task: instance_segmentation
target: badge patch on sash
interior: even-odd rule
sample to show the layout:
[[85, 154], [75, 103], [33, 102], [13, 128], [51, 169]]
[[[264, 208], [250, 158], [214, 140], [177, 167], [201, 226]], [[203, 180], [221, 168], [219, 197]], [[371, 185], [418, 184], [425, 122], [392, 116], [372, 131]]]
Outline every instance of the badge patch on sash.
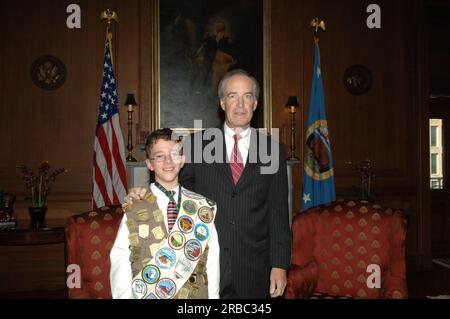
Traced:
[[138, 233], [140, 237], [144, 239], [148, 237], [149, 235], [149, 230], [150, 226], [146, 224], [142, 224], [138, 226], [139, 230]]
[[164, 278], [159, 281], [156, 287], [156, 294], [162, 299], [168, 299], [172, 298], [175, 294], [176, 290], [176, 285], [174, 281], [168, 278]]
[[204, 224], [200, 224], [202, 223], [195, 225], [195, 230], [194, 232], [195, 238], [199, 240], [199, 241], [203, 241], [207, 239], [209, 236], [209, 228]]
[[185, 212], [190, 215], [194, 215], [197, 211], [197, 206], [195, 202], [191, 200], [187, 200], [183, 202], [183, 205], [182, 205]]
[[188, 259], [192, 261], [197, 261], [195, 260], [199, 259], [201, 252], [201, 244], [198, 240], [194, 239], [191, 239], [186, 243], [185, 248], [185, 254]]
[[144, 209], [137, 211], [137, 215], [140, 221], [145, 222], [149, 220], [150, 216], [149, 212], [145, 209]]
[[156, 227], [151, 231], [153, 235], [156, 240], [160, 240], [164, 238], [164, 233], [163, 229], [159, 226], [157, 227]]
[[142, 276], [144, 280], [145, 281], [150, 284], [154, 284], [155, 283], [159, 280], [160, 276], [160, 272], [159, 268], [154, 265], [148, 265], [144, 267], [142, 271]]
[[166, 247], [162, 248], [156, 252], [155, 257], [155, 261], [158, 266], [163, 269], [168, 269], [174, 266], [174, 265], [176, 261], [176, 255], [174, 251], [170, 248]]
[[169, 236], [168, 242], [169, 242], [170, 247], [176, 250], [181, 249], [183, 246], [185, 242], [185, 237], [182, 233], [178, 231], [173, 231]]
[[138, 234], [137, 233], [133, 233], [128, 236], [130, 243], [131, 246], [138, 246], [139, 242]]
[[150, 250], [151, 255], [154, 256], [155, 256], [156, 253], [163, 244], [164, 241], [161, 241], [161, 242], [153, 244], [151, 244], [149, 248]]
[[192, 232], [194, 223], [192, 219], [188, 216], [183, 216], [179, 218], [178, 222], [178, 226], [180, 230], [184, 233], [188, 233]]
[[193, 271], [193, 267], [191, 262], [185, 258], [184, 257], [180, 257], [175, 267], [174, 274], [177, 279], [180, 279], [188, 277], [192, 272]]
[[198, 212], [199, 218], [205, 223], [209, 223], [213, 220], [214, 216], [214, 215], [211, 208], [207, 206], [204, 206], [200, 208]]
[[143, 280], [137, 279], [132, 282], [132, 288], [133, 294], [136, 299], [141, 299], [146, 295], [147, 291], [147, 286]]
[[153, 211], [153, 215], [155, 222], [160, 223], [164, 221], [164, 219], [161, 209], [157, 209]]

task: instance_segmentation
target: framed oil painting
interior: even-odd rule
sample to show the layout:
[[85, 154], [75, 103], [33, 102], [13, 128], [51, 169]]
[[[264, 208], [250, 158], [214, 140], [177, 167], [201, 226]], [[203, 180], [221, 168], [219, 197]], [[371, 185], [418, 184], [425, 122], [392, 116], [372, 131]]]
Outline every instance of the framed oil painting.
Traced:
[[156, 75], [153, 82], [157, 87], [153, 89], [156, 94], [153, 100], [155, 127], [169, 127], [181, 131], [185, 129], [189, 131], [194, 130], [194, 120], [202, 120], [203, 128], [220, 126], [225, 116], [220, 107], [217, 91], [218, 84], [221, 78], [227, 71], [239, 68], [245, 70], [257, 79], [261, 87], [261, 92], [252, 122], [253, 127], [270, 129], [271, 123], [270, 27], [270, 0], [160, 0], [154, 11], [156, 37], [153, 38], [156, 57], [155, 62]]

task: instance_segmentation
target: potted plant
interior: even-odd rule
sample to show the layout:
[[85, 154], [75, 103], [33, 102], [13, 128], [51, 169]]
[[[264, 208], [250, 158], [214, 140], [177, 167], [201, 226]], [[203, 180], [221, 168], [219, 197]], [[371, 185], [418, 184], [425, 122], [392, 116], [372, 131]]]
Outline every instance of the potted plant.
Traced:
[[352, 162], [347, 162], [347, 164], [353, 167], [353, 169], [359, 173], [360, 181], [361, 181], [360, 198], [371, 202], [375, 202], [375, 197], [373, 193], [372, 186], [373, 181], [376, 176], [373, 171], [374, 167], [373, 163], [370, 159], [366, 158], [361, 164], [356, 164]]
[[24, 165], [17, 166], [21, 171], [26, 188], [31, 190], [31, 206], [27, 208], [29, 209], [31, 224], [30, 223], [31, 229], [46, 228], [45, 217], [47, 209], [47, 196], [50, 190], [49, 184], [55, 181], [56, 177], [62, 173], [67, 173], [67, 170], [63, 168], [56, 169], [50, 172], [50, 166], [48, 161], [44, 161], [39, 165], [37, 174], [35, 174], [34, 170]]

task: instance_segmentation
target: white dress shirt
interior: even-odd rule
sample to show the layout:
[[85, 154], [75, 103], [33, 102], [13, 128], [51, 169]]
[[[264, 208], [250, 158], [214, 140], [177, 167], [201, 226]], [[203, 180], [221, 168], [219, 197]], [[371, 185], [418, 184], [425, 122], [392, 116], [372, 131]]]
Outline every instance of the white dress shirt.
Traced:
[[[249, 126], [248, 128], [243, 131], [239, 134], [240, 138], [238, 141], [238, 148], [240, 153], [242, 157], [244, 168], [247, 161], [249, 151], [250, 141], [251, 130]], [[234, 144], [234, 137], [235, 133], [234, 130], [229, 127], [224, 122], [225, 141], [226, 145], [227, 157], [229, 161], [230, 161]]]
[[[110, 279], [112, 295], [113, 299], [133, 299], [132, 288], [132, 280], [133, 278], [130, 257], [131, 252], [129, 248], [130, 243], [128, 238], [129, 232], [126, 225], [127, 217], [125, 213], [120, 224], [115, 242], [111, 250], [110, 257], [111, 266], [110, 273]], [[208, 294], [210, 299], [219, 299], [220, 270], [219, 257], [220, 250], [219, 246], [217, 233], [214, 224], [211, 230], [211, 235], [209, 243], [209, 249], [206, 267], [206, 271], [208, 278]], [[169, 201], [168, 197], [152, 183], [150, 187], [152, 192], [156, 196], [158, 206], [163, 212], [165, 226], [168, 230], [167, 209]], [[175, 191], [174, 199], [177, 203], [178, 199], [179, 186], [172, 190]]]

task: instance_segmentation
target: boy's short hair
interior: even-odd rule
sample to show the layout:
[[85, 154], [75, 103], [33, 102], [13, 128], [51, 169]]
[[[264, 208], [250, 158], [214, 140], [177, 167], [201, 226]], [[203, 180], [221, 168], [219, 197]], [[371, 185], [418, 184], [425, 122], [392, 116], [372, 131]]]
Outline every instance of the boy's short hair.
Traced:
[[[150, 134], [147, 136], [145, 145], [146, 153], [147, 158], [149, 158], [153, 146], [157, 141], [162, 140], [168, 141], [172, 140], [178, 143], [182, 141], [179, 135], [175, 133], [172, 129], [168, 128], [162, 128], [154, 131]], [[181, 151], [179, 152], [182, 152], [182, 148]]]

